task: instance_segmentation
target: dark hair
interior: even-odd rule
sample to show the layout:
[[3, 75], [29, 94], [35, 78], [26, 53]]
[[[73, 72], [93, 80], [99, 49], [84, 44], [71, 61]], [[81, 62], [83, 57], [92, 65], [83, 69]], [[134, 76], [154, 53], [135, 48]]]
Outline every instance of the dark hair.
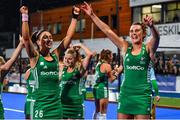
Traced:
[[39, 49], [39, 47], [37, 43], [36, 43], [40, 36], [42, 32], [46, 31], [42, 29], [43, 30], [39, 30], [34, 32], [33, 33], [31, 37], [32, 42], [37, 46], [37, 49]]
[[143, 31], [143, 35], [144, 33], [143, 40], [146, 36], [147, 32], [147, 28], [146, 24], [138, 22], [136, 22], [131, 25], [137, 25], [141, 26], [141, 27]]
[[39, 38], [40, 35], [42, 35], [40, 34], [46, 30], [41, 29], [43, 30], [39, 30], [34, 32], [33, 33], [31, 37], [32, 42], [35, 43], [36, 43], [36, 42]]
[[108, 62], [109, 63], [110, 62], [110, 58], [112, 53], [109, 49], [103, 49], [100, 53], [99, 60], [103, 61], [104, 60]]

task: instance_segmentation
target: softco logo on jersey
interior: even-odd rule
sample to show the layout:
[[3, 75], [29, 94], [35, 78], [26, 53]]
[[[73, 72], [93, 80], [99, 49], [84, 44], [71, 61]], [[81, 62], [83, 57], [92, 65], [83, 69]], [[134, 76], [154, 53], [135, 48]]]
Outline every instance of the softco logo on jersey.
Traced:
[[58, 75], [60, 74], [56, 71], [51, 71], [47, 72], [43, 71], [42, 70], [41, 75], [46, 75], [46, 76], [51, 75], [55, 76], [53, 75]]
[[135, 65], [132, 66], [126, 65], [126, 68], [129, 70], [144, 70], [144, 67], [138, 66], [133, 66]]

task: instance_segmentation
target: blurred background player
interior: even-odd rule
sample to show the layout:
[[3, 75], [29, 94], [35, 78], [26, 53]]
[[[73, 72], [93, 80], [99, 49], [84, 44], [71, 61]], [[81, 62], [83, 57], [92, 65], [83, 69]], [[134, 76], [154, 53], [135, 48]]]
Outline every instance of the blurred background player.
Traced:
[[111, 51], [107, 49], [103, 49], [100, 53], [99, 58], [99, 60], [96, 66], [95, 71], [95, 79], [96, 77], [95, 85], [93, 87], [93, 93], [95, 100], [95, 111], [93, 115], [93, 119], [106, 119], [106, 117], [108, 102], [109, 94], [108, 81], [112, 82], [116, 79], [117, 79], [119, 73], [123, 67], [121, 66], [120, 68], [116, 68], [116, 73], [113, 69], [112, 71], [111, 63], [113, 59], [113, 56]]

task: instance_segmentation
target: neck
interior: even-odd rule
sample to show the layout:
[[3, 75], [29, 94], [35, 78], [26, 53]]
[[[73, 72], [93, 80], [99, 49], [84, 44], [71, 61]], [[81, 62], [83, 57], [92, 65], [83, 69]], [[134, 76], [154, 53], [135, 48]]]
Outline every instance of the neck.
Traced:
[[136, 50], [141, 49], [142, 45], [142, 43], [140, 44], [133, 44], [132, 47], [133, 45], [133, 50]]
[[67, 70], [68, 72], [72, 72], [74, 70], [74, 66], [69, 66]]
[[50, 56], [50, 54], [49, 50], [44, 51], [46, 50], [41, 50], [40, 52], [43, 57]]

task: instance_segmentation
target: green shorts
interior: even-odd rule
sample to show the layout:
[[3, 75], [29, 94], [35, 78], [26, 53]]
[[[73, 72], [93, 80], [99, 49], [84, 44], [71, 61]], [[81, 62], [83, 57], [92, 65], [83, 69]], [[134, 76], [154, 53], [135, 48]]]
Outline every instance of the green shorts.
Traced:
[[0, 119], [4, 119], [4, 110], [3, 105], [1, 99], [0, 101]]
[[107, 85], [106, 87], [104, 83], [97, 83], [99, 84], [95, 84], [93, 88], [93, 94], [95, 99], [97, 99], [108, 98], [109, 96], [108, 92], [108, 88]]
[[30, 111], [31, 103], [32, 100], [30, 99], [26, 99], [25, 105], [24, 108], [25, 106], [24, 111], [25, 116], [26, 115], [30, 115]]
[[62, 104], [63, 118], [64, 119], [84, 119], [84, 105], [66, 105]]
[[33, 114], [33, 119], [61, 119], [62, 117], [62, 108], [60, 100], [56, 100], [58, 101], [50, 101], [36, 102], [35, 100], [33, 108], [32, 112], [33, 110], [32, 116]]
[[123, 94], [121, 93], [119, 97], [118, 106], [118, 113], [128, 114], [139, 115], [150, 115], [151, 109], [151, 96], [143, 95], [138, 95]]

